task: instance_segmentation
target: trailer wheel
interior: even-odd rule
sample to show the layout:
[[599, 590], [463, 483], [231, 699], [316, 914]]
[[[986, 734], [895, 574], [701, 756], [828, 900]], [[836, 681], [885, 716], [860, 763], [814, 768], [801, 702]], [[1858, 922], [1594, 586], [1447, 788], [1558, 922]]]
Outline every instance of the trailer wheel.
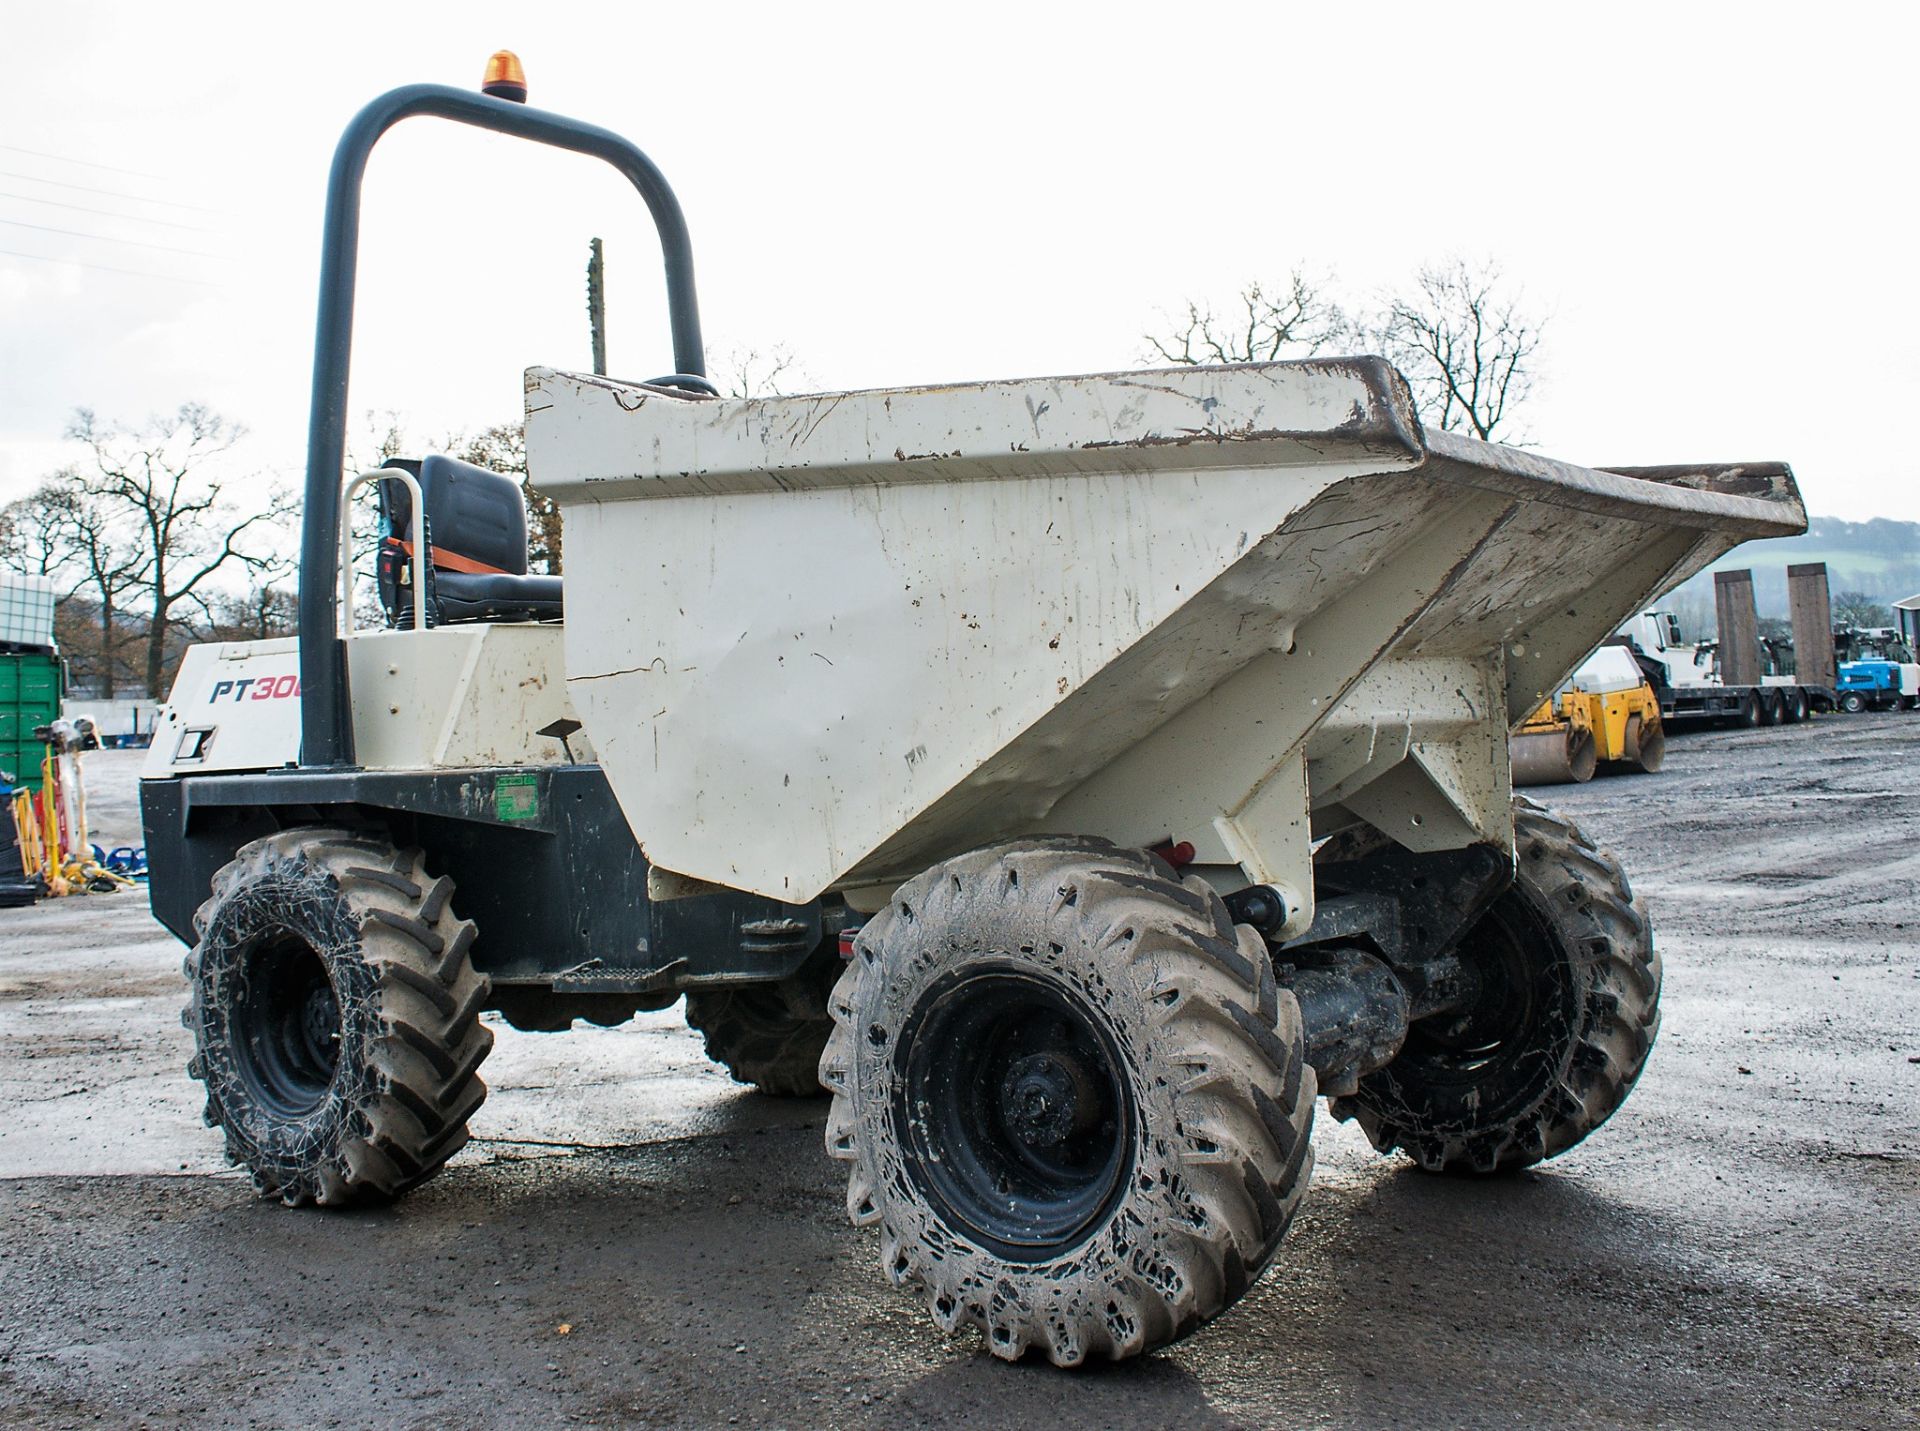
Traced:
[[1758, 692], [1750, 691], [1743, 698], [1736, 717], [1738, 724], [1746, 728], [1756, 728], [1765, 723], [1765, 713], [1763, 704]]
[[1061, 1366], [1132, 1356], [1181, 1338], [1237, 1300], [1274, 1254], [1309, 1180], [1314, 1071], [1304, 1064], [1299, 1006], [1276, 982], [1264, 944], [1251, 929], [1236, 929], [1219, 897], [1199, 879], [1179, 880], [1154, 857], [1092, 841], [1033, 840], [960, 855], [914, 879], [863, 929], [831, 1003], [835, 1027], [820, 1070], [834, 1097], [827, 1128], [828, 1153], [851, 1163], [847, 1208], [855, 1224], [881, 1227], [881, 1267], [896, 1285], [919, 1290], [942, 1329], [979, 1328], [995, 1356], [1012, 1360], [1035, 1348]]
[[1402, 1149], [1427, 1171], [1487, 1174], [1525, 1167], [1574, 1147], [1622, 1104], [1642, 1071], [1658, 1030], [1661, 962], [1620, 865], [1585, 839], [1571, 822], [1523, 798], [1515, 798], [1517, 880], [1456, 948], [1479, 995], [1465, 1010], [1413, 1024], [1402, 1051], [1389, 1065], [1363, 1078], [1355, 1095], [1332, 1100], [1331, 1111], [1340, 1119], [1354, 1118], [1380, 1152]]
[[1864, 713], [1868, 708], [1867, 701], [1864, 694], [1858, 690], [1849, 690], [1842, 693], [1840, 697], [1840, 706], [1846, 712], [1852, 714]]
[[493, 1037], [477, 1020], [490, 988], [468, 958], [476, 927], [451, 913], [452, 881], [428, 876], [420, 850], [399, 851], [382, 839], [337, 829], [297, 829], [249, 843], [214, 878], [211, 897], [194, 916], [199, 939], [184, 962], [192, 997], [182, 1019], [197, 1041], [189, 1072], [207, 1086], [206, 1122], [225, 1131], [227, 1157], [248, 1170], [261, 1194], [295, 1205], [312, 1202], [332, 1207], [392, 1200], [434, 1174], [467, 1140], [467, 1122], [486, 1095], [477, 1073]]
[[1769, 690], [1761, 694], [1761, 724], [1767, 726], [1779, 724], [1784, 720], [1784, 700], [1778, 691]]
[[708, 1059], [725, 1067], [735, 1080], [774, 1097], [818, 1097], [826, 1092], [819, 1078], [819, 1062], [833, 1026], [826, 1002], [842, 968], [836, 939], [825, 941], [793, 977], [779, 982], [689, 992], [686, 998], [686, 1019], [690, 1026], [702, 1033]]

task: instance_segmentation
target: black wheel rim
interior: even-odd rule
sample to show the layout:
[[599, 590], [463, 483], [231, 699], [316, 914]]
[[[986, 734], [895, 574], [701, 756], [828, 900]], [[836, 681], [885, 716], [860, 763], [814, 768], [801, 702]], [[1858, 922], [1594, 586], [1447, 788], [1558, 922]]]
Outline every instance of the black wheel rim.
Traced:
[[283, 1117], [300, 1117], [323, 1104], [337, 1067], [343, 1027], [337, 997], [324, 962], [304, 938], [281, 930], [258, 941], [243, 960], [244, 973], [234, 1014], [238, 1071], [256, 1101]]
[[906, 1172], [921, 1195], [950, 1227], [1009, 1260], [1037, 1262], [1061, 1255], [1087, 1240], [1113, 1212], [1130, 1176], [1139, 1117], [1114, 1037], [1078, 996], [1025, 970], [1009, 965], [957, 971], [927, 988], [900, 1031], [895, 1050], [895, 1119]]
[[1395, 1063], [1384, 1074], [1421, 1100], [1424, 1113], [1445, 1128], [1496, 1126], [1534, 1106], [1552, 1088], [1578, 1012], [1578, 992], [1569, 964], [1556, 954], [1555, 934], [1522, 896], [1509, 891], [1462, 940], [1457, 951], [1474, 994], [1457, 1013], [1415, 1023]]

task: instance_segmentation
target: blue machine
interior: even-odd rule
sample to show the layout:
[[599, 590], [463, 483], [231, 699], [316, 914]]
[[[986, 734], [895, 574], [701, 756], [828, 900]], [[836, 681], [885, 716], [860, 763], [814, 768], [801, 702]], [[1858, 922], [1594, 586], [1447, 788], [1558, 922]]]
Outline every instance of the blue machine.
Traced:
[[1841, 708], [1850, 712], [1899, 708], [1920, 709], [1920, 664], [1916, 662], [1911, 648], [1896, 628], [1842, 628], [1835, 631], [1837, 666], [1836, 691]]

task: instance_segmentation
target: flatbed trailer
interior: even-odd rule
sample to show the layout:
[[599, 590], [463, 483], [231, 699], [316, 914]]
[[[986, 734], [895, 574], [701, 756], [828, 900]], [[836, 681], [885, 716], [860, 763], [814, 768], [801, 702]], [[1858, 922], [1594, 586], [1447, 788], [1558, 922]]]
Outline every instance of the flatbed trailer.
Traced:
[[1624, 624], [1615, 639], [1626, 641], [1659, 699], [1663, 724], [1733, 724], [1751, 727], [1799, 722], [1812, 713], [1838, 709], [1838, 697], [1834, 687], [1798, 680], [1793, 664], [1776, 643], [1762, 639], [1762, 680], [1755, 684], [1723, 682], [1715, 641], [1687, 642], [1673, 612], [1648, 609]]
[[1656, 685], [1664, 723], [1725, 723], [1751, 727], [1798, 722], [1811, 713], [1833, 711], [1837, 705], [1834, 688], [1815, 685], [1765, 683], [1760, 685]]

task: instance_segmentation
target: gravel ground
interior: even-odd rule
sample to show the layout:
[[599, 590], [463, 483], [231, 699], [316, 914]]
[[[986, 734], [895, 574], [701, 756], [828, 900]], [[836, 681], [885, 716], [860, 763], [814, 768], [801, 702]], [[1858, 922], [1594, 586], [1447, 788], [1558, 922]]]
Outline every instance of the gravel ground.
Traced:
[[[1676, 739], [1665, 774], [1540, 792], [1623, 858], [1651, 909], [1667, 968], [1664, 1032], [1636, 1096], [1589, 1142], [1531, 1174], [1484, 1183], [1431, 1178], [1372, 1154], [1353, 1128], [1321, 1121], [1315, 1186], [1279, 1260], [1239, 1307], [1185, 1344], [1137, 1363], [1073, 1374], [994, 1362], [972, 1336], [949, 1340], [878, 1277], [876, 1239], [844, 1225], [841, 1170], [822, 1153], [820, 1103], [779, 1104], [743, 1093], [706, 1062], [675, 1011], [565, 1037], [498, 1032], [476, 1139], [443, 1176], [392, 1210], [340, 1216], [261, 1205], [223, 1164], [184, 1069], [179, 950], [134, 896], [91, 897], [0, 915], [0, 1420], [36, 1424], [1102, 1426], [1884, 1425], [1920, 1423], [1920, 717], [1889, 715]], [[132, 835], [132, 757], [90, 756], [95, 829], [111, 844]]]

